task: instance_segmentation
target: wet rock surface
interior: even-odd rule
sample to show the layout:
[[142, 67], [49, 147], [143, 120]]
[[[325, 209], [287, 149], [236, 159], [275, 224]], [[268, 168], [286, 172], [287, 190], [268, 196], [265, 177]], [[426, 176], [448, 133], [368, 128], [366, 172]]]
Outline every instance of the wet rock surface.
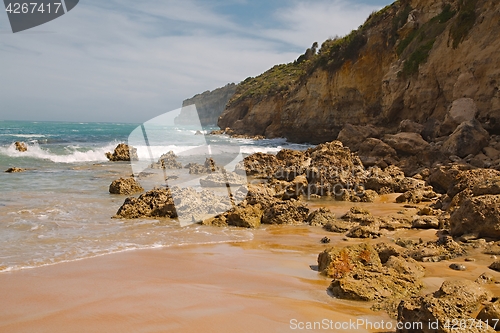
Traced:
[[7, 173], [18, 173], [25, 172], [26, 170], [21, 168], [13, 167], [12, 168], [8, 168], [8, 169], [4, 171]]
[[177, 157], [173, 151], [169, 151], [168, 153], [164, 154], [159, 158], [158, 162], [154, 163], [150, 166], [150, 168], [155, 169], [182, 169], [182, 166], [183, 167], [181, 163], [177, 161]]
[[116, 194], [129, 195], [142, 192], [144, 191], [144, 188], [133, 178], [121, 178], [112, 182], [109, 187], [109, 192], [112, 194]]
[[110, 151], [105, 154], [107, 158], [111, 161], [134, 161], [138, 160], [137, 151], [137, 149], [133, 147], [123, 143], [119, 143], [112, 154]]
[[26, 152], [28, 149], [27, 145], [25, 144], [27, 143], [17, 141], [17, 142], [14, 143], [15, 149], [20, 152]]

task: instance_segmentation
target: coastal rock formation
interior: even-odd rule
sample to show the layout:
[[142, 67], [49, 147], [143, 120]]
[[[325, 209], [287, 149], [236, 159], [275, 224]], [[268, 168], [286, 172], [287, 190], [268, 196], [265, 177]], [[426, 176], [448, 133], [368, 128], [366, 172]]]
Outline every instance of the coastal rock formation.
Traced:
[[489, 139], [489, 134], [481, 125], [477, 120], [473, 119], [473, 120], [465, 122], [459, 125], [455, 130], [443, 144], [442, 151], [450, 155], [455, 155], [463, 158], [471, 154], [474, 155], [478, 154], [482, 149], [488, 145]]
[[[205, 126], [216, 125], [219, 117], [224, 110], [227, 103], [233, 96], [236, 90], [236, 84], [229, 84], [224, 87], [216, 89], [212, 91], [206, 91], [191, 98], [183, 101], [181, 113], [174, 119], [175, 125], [193, 125], [193, 119], [199, 118], [201, 126]], [[192, 108], [185, 108], [187, 106], [195, 104], [197, 113], [193, 114], [195, 110]]]
[[[474, 118], [489, 132], [498, 132], [500, 128], [500, 95], [498, 91], [500, 60], [496, 55], [500, 52], [498, 17], [500, 3], [480, 0], [445, 0], [437, 2], [430, 0], [405, 0], [398, 1], [371, 15], [361, 27], [344, 38], [327, 40], [318, 48], [314, 46], [293, 63], [276, 66], [259, 76], [246, 79], [238, 85], [234, 96], [228, 103], [217, 124], [222, 128], [229, 127], [239, 134], [264, 135], [268, 137], [283, 136], [293, 142], [319, 143], [334, 140], [347, 123], [356, 126], [375, 125], [384, 128], [384, 134], [394, 134], [402, 120], [408, 120], [423, 126], [422, 135], [425, 139], [435, 139], [441, 131], [447, 135], [455, 130], [454, 126]], [[417, 127], [407, 131], [417, 133], [421, 130]]]
[[423, 267], [413, 260], [390, 256], [383, 265], [377, 252], [371, 245], [363, 243], [342, 248], [334, 247], [326, 250], [318, 255], [318, 268], [319, 272], [333, 279], [329, 289], [332, 294], [336, 297], [344, 299], [363, 301], [376, 301], [375, 307], [383, 308], [394, 311], [395, 304], [401, 300], [417, 294], [422, 287]]
[[189, 169], [189, 174], [196, 174], [194, 175], [203, 174], [220, 173], [224, 170], [223, 169], [222, 167], [216, 165], [215, 161], [211, 158], [206, 158], [206, 159], [203, 165], [196, 163], [190, 163], [184, 167]]
[[121, 178], [117, 180], [116, 180], [111, 183], [109, 187], [109, 191], [111, 194], [115, 194], [130, 195], [137, 193], [143, 192], [144, 188], [133, 178]]
[[26, 143], [17, 141], [17, 142], [14, 143], [15, 147], [16, 150], [20, 152], [26, 152], [28, 149]]
[[133, 147], [123, 143], [119, 143], [121, 144], [118, 144], [113, 153], [108, 152], [106, 153], [106, 157], [111, 161], [134, 161], [138, 160], [137, 151], [137, 149]]
[[477, 319], [489, 324], [491, 327], [496, 329], [496, 331], [500, 330], [500, 327], [498, 327], [500, 322], [500, 299], [496, 299], [495, 301], [488, 304], [480, 311], [476, 318]]
[[[464, 280], [458, 281], [445, 281], [437, 292], [424, 296], [412, 297], [411, 299], [403, 300], [398, 307], [398, 322], [402, 322], [403, 326], [396, 331], [399, 333], [405, 333], [416, 332], [409, 325], [405, 329], [405, 323], [422, 323], [422, 327], [418, 329], [418, 332], [430, 333], [469, 332], [496, 332], [486, 324], [475, 320], [472, 315], [481, 308], [481, 303], [491, 299], [491, 293], [475, 282]], [[467, 322], [466, 328], [460, 327], [459, 323], [456, 328], [453, 321], [460, 323], [460, 320]], [[429, 323], [436, 323], [433, 327]]]
[[153, 169], [182, 169], [182, 166], [183, 167], [181, 163], [177, 161], [177, 157], [173, 151], [169, 151], [168, 153], [162, 155], [159, 159], [157, 163], [153, 163], [150, 167]]
[[21, 168], [13, 167], [8, 169], [4, 172], [9, 173], [18, 173], [25, 172], [26, 170]]
[[459, 208], [455, 210], [450, 219], [451, 233], [454, 236], [459, 236], [471, 234], [480, 237], [500, 240], [500, 195], [481, 195], [483, 196], [473, 197], [468, 199], [463, 202]]

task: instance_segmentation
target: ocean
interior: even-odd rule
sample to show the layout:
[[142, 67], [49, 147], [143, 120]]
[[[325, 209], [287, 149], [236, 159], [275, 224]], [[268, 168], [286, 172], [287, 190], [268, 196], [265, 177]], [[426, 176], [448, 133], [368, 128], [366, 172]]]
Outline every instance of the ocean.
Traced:
[[[0, 272], [31, 268], [77, 260], [124, 251], [150, 248], [176, 246], [187, 244], [204, 244], [251, 240], [253, 236], [250, 230], [234, 228], [211, 228], [194, 224], [181, 227], [177, 221], [148, 219], [126, 220], [112, 218], [127, 197], [109, 194], [108, 189], [112, 180], [138, 173], [130, 162], [109, 162], [105, 156], [105, 152], [112, 152], [118, 143], [136, 140], [135, 134], [141, 129], [138, 124], [0, 121], [0, 245]], [[181, 155], [187, 151], [194, 151], [206, 137], [195, 134], [197, 129], [187, 127], [163, 126], [161, 130], [162, 146], [147, 150], [149, 156], [156, 158], [170, 150]], [[275, 153], [283, 148], [304, 149], [309, 146], [288, 143], [284, 140], [262, 140], [236, 139], [237, 144], [244, 156], [257, 151]], [[17, 141], [25, 142], [29, 148], [27, 152], [17, 152], [13, 143]], [[4, 173], [10, 166], [26, 169], [24, 173]], [[227, 141], [224, 137], [207, 136], [212, 143]], [[153, 183], [141, 184], [148, 190], [154, 187]], [[139, 149], [139, 157], [143, 159], [146, 149]], [[215, 128], [204, 128], [203, 132], [207, 133]]]

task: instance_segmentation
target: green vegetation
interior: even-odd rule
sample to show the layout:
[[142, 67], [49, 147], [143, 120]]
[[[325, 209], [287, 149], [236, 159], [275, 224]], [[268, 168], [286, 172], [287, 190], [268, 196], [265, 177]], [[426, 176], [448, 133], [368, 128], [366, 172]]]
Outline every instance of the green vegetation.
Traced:
[[314, 65], [311, 69], [314, 69], [319, 66], [326, 68], [331, 71], [334, 71], [338, 69], [348, 60], [355, 61], [357, 58], [362, 47], [366, 45], [367, 39], [362, 28], [357, 30], [354, 30], [348, 35], [342, 38], [331, 39], [324, 42], [322, 45]]
[[459, 9], [458, 16], [456, 20], [452, 26], [450, 31], [450, 35], [453, 41], [453, 48], [457, 48], [460, 43], [465, 39], [469, 32], [473, 27], [476, 21], [476, 15], [475, 11], [477, 2], [477, 0], [461, 0], [459, 3]]
[[305, 61], [301, 63], [297, 62], [286, 64], [277, 65], [264, 73], [254, 78], [250, 77], [246, 79], [238, 85], [236, 93], [237, 99], [235, 100], [240, 100], [249, 97], [271, 95], [279, 93], [285, 94], [305, 72], [304, 67], [310, 61]]
[[419, 66], [427, 61], [429, 54], [432, 49], [435, 42], [435, 38], [429, 41], [424, 44], [419, 46], [417, 50], [411, 54], [404, 64], [402, 74], [405, 76], [409, 76], [414, 74], [418, 72]]
[[417, 73], [420, 65], [426, 62], [433, 47], [437, 37], [443, 33], [446, 28], [446, 23], [456, 15], [456, 11], [452, 10], [450, 5], [446, 4], [443, 8], [441, 13], [433, 18], [428, 22], [424, 24], [418, 29], [411, 32], [403, 39], [399, 43], [396, 47], [396, 52], [399, 57], [406, 60], [401, 74], [407, 77]]

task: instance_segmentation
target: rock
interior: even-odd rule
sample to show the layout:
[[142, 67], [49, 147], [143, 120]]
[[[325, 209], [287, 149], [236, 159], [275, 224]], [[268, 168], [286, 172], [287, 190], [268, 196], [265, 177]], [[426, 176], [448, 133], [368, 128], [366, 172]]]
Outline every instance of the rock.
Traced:
[[384, 264], [392, 257], [397, 257], [402, 256], [402, 255], [404, 251], [395, 247], [395, 246], [387, 244], [388, 243], [380, 242], [382, 243], [377, 243], [374, 247], [378, 254], [382, 264]]
[[216, 165], [215, 161], [211, 158], [206, 158], [204, 165], [196, 164], [198, 163], [193, 163], [189, 164], [189, 174], [196, 174], [194, 175], [201, 174], [222, 173], [224, 169], [221, 167]]
[[379, 229], [375, 227], [371, 226], [357, 226], [351, 229], [350, 229], [346, 236], [350, 238], [378, 238], [382, 235]]
[[427, 188], [412, 190], [408, 191], [396, 198], [396, 202], [399, 203], [412, 203], [417, 204], [421, 202], [429, 202], [434, 199], [437, 198], [437, 194], [432, 190], [432, 187], [425, 187]]
[[264, 210], [262, 221], [263, 224], [288, 224], [292, 225], [297, 224], [302, 224], [306, 221], [309, 211], [309, 209], [302, 203], [296, 200], [292, 199], [293, 200], [282, 201], [278, 201], [271, 205], [271, 206]]
[[365, 126], [357, 126], [349, 124], [346, 124], [342, 130], [339, 133], [337, 140], [343, 143], [343, 145], [350, 148], [351, 150], [356, 151], [366, 144], [365, 143], [366, 139], [371, 138], [376, 138], [380, 136], [381, 131], [373, 126], [369, 125]]
[[310, 213], [306, 221], [308, 223], [312, 226], [324, 226], [328, 223], [336, 221], [335, 216], [335, 214], [330, 211], [330, 210], [323, 207], [320, 208]]
[[322, 238], [320, 242], [323, 244], [327, 244], [331, 242], [330, 238], [329, 238], [325, 236], [325, 237]]
[[496, 261], [494, 262], [489, 266], [488, 267], [493, 270], [500, 272], [500, 261]]
[[109, 192], [112, 194], [120, 194], [129, 195], [142, 192], [144, 191], [144, 188], [133, 178], [121, 178], [119, 179], [114, 181], [110, 184], [109, 188]]
[[176, 160], [177, 157], [173, 151], [169, 151], [168, 153], [162, 155], [159, 159], [157, 163], [153, 163], [150, 167], [154, 169], [182, 169], [182, 164]]
[[474, 196], [491, 195], [496, 195], [500, 194], [500, 176], [495, 176], [495, 177], [481, 181], [475, 185], [472, 189], [472, 195]]
[[133, 147], [123, 143], [119, 143], [112, 154], [109, 152], [106, 153], [106, 157], [111, 161], [134, 161], [138, 160], [137, 151], [137, 149]]
[[362, 243], [342, 248], [336, 247], [326, 250], [318, 255], [318, 266], [319, 272], [333, 279], [329, 289], [333, 296], [343, 299], [362, 301], [376, 301], [375, 308], [383, 308], [388, 309], [402, 299], [417, 294], [422, 287], [421, 277], [424, 269], [415, 261], [408, 262], [402, 258], [389, 259], [383, 266], [377, 253], [370, 244]]
[[25, 172], [26, 170], [21, 168], [13, 167], [8, 169], [4, 172], [9, 173], [18, 173]]
[[17, 141], [17, 142], [14, 143], [15, 147], [16, 150], [20, 152], [26, 152], [28, 149], [26, 143]]
[[473, 120], [461, 123], [443, 144], [442, 149], [441, 147], [442, 152], [451, 155], [456, 155], [463, 158], [470, 154], [477, 155], [485, 147], [488, 145], [489, 139], [489, 134], [481, 125], [477, 120], [473, 119]]
[[432, 169], [428, 179], [428, 183], [433, 186], [434, 190], [440, 193], [445, 193], [457, 182], [457, 178], [461, 174], [461, 170], [462, 171], [470, 169], [470, 166], [462, 165], [454, 165], [450, 166], [438, 166]]
[[461, 98], [454, 101], [451, 106], [440, 129], [441, 135], [448, 135], [456, 129], [459, 124], [475, 119], [478, 110], [476, 105], [474, 101], [470, 98]]
[[203, 133], [201, 131], [197, 130], [195, 134], [196, 135], [203, 135]]
[[485, 196], [473, 197], [465, 200], [462, 205], [451, 214], [450, 221], [451, 234], [456, 237], [468, 234], [473, 234], [479, 237], [484, 237], [499, 240], [500, 238], [500, 195], [483, 195]]
[[387, 144], [396, 150], [398, 154], [415, 155], [420, 153], [425, 150], [429, 149], [429, 143], [424, 140], [420, 134], [403, 132], [393, 135], [385, 135], [382, 140]]
[[324, 229], [330, 232], [337, 233], [344, 233], [354, 227], [354, 223], [338, 220], [333, 220], [335, 221], [330, 221], [325, 224]]
[[225, 172], [223, 173], [212, 173], [205, 177], [200, 179], [200, 185], [203, 187], [218, 187], [235, 186], [239, 186], [246, 185], [247, 181], [246, 177], [241, 176], [235, 173]]
[[477, 319], [487, 323], [494, 329], [497, 331], [500, 331], [500, 299], [497, 298], [496, 300], [486, 305], [479, 313], [476, 318]]
[[275, 173], [278, 168], [281, 165], [275, 155], [262, 153], [255, 153], [246, 157], [245, 156], [243, 163], [238, 164], [235, 168], [235, 172], [240, 174], [244, 174], [258, 178], [268, 178]]
[[424, 125], [419, 124], [408, 119], [401, 121], [398, 128], [398, 132], [404, 132], [421, 134], [424, 129]]
[[395, 191], [399, 190], [399, 184], [405, 177], [404, 173], [398, 167], [394, 166], [390, 166], [383, 170], [377, 167], [370, 168], [367, 173], [365, 187], [368, 190], [373, 190], [380, 194], [394, 193]]
[[427, 216], [419, 216], [413, 219], [412, 228], [417, 229], [439, 229], [439, 219], [435, 217]]
[[218, 227], [226, 227], [228, 226], [226, 217], [223, 215], [218, 215], [218, 216], [206, 219], [201, 222], [202, 225]]
[[[411, 328], [413, 323], [422, 323], [422, 327], [417, 330], [419, 332], [429, 333], [474, 332], [490, 332], [494, 330], [482, 329], [478, 329], [476, 325], [477, 324], [471, 316], [478, 310], [482, 302], [490, 300], [491, 296], [490, 292], [474, 282], [466, 280], [460, 280], [456, 281], [445, 281], [437, 292], [423, 296], [417, 296], [401, 302], [398, 307], [398, 315], [397, 319], [401, 324], [402, 328], [398, 328], [397, 333], [405, 333], [416, 332]], [[447, 323], [452, 323], [453, 320], [459, 321], [463, 320], [468, 323], [466, 329], [459, 330], [445, 327]], [[429, 323], [434, 323], [438, 323], [437, 327], [430, 326]], [[405, 323], [412, 323], [406, 326]]]
[[483, 149], [487, 157], [492, 160], [497, 160], [500, 156], [500, 151], [494, 148], [490, 147], [485, 147]]
[[368, 138], [359, 146], [358, 154], [362, 162], [365, 167], [377, 166], [383, 168], [387, 167], [390, 164], [394, 164], [397, 160], [397, 152], [391, 147], [384, 142], [378, 139], [374, 138]]
[[142, 218], [174, 218], [178, 217], [189, 218], [193, 222], [202, 221], [206, 219], [206, 215], [217, 215], [223, 212], [227, 212], [232, 208], [232, 204], [230, 200], [227, 196], [218, 196], [210, 191], [204, 191], [198, 192], [192, 188], [181, 188], [173, 187], [172, 189], [168, 188], [154, 189], [143, 194], [136, 198], [131, 197], [127, 198], [116, 214], [115, 218], [125, 218], [129, 219]]
[[496, 280], [494, 276], [489, 273], [486, 273], [486, 272], [482, 274], [475, 280], [476, 283], [481, 284], [492, 284], [496, 282]]
[[466, 270], [466, 266], [462, 264], [452, 263], [454, 264], [450, 264], [449, 268], [453, 269], [454, 270], [460, 271], [464, 271]]
[[227, 215], [226, 220], [228, 225], [240, 227], [251, 228], [257, 228], [260, 226], [263, 213], [262, 209], [260, 205], [250, 206], [243, 207], [238, 206], [232, 209]]
[[285, 190], [283, 195], [283, 199], [286, 200], [293, 198], [296, 199], [300, 197], [300, 195], [307, 195], [309, 192], [307, 188], [308, 188], [308, 182], [306, 176], [302, 175], [295, 177], [291, 182], [289, 186], [287, 186]]

